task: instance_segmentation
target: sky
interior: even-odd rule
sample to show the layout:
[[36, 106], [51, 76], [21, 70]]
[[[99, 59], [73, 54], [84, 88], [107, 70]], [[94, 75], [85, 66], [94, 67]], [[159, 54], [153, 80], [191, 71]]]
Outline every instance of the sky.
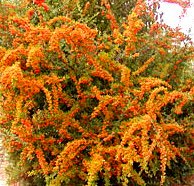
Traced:
[[[163, 18], [164, 22], [170, 26], [174, 28], [178, 26], [180, 26], [181, 27], [183, 32], [187, 34], [189, 34], [193, 41], [194, 41], [194, 0], [190, 0], [191, 2], [191, 8], [188, 9], [186, 15], [182, 18], [180, 19], [181, 14], [182, 12], [182, 8], [179, 6], [175, 4], [166, 3], [162, 3], [161, 6], [160, 10], [164, 13]], [[190, 33], [189, 31], [190, 29]]]

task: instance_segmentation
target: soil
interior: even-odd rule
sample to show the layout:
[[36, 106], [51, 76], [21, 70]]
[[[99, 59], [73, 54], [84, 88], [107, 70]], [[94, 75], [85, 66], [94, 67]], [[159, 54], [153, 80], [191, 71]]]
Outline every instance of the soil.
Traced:
[[6, 156], [4, 151], [3, 148], [1, 138], [0, 139], [0, 186], [7, 186], [6, 181], [5, 167], [7, 166]]

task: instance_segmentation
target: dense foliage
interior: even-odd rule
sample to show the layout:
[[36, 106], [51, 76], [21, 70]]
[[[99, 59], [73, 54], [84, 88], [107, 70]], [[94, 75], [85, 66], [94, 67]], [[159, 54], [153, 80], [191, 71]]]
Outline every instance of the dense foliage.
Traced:
[[[177, 29], [172, 29], [158, 21], [157, 11], [160, 1], [147, 3], [142, 0], [120, 1], [96, 0], [92, 1], [76, 0], [71, 1], [65, 0], [28, 0], [10, 4], [4, 1], [0, 5], [0, 46], [0, 79], [1, 105], [3, 112], [1, 116], [1, 130], [4, 134], [5, 138], [4, 144], [14, 165], [14, 169], [9, 169], [12, 182], [22, 179], [29, 181], [29, 185], [46, 185], [50, 186], [71, 185], [86, 185], [90, 186], [99, 185], [165, 185], [181, 180], [181, 175], [192, 171], [193, 153], [194, 89], [191, 64], [194, 50], [191, 40]], [[186, 9], [187, 2], [178, 3]], [[121, 10], [126, 7], [126, 12]]]

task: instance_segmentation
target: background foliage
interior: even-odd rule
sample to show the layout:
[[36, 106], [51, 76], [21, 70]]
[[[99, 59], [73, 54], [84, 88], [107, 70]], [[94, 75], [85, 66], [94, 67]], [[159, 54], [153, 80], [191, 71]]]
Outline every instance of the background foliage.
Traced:
[[[172, 29], [158, 20], [157, 10], [160, 2], [156, 1], [147, 3], [143, 0], [135, 1], [119, 1], [95, 0], [91, 1], [77, 0], [71, 1], [45, 0], [27, 0], [13, 3], [1, 2], [0, 29], [0, 70], [1, 74], [0, 79], [1, 85], [0, 90], [2, 98], [1, 105], [3, 112], [1, 118], [1, 130], [5, 137], [4, 145], [9, 153], [11, 165], [8, 169], [10, 176], [10, 182], [24, 179], [24, 185], [85, 185], [166, 185], [182, 181], [182, 175], [191, 173], [193, 168], [193, 112], [194, 89], [191, 62], [193, 55], [193, 44], [189, 38], [177, 29]], [[186, 9], [187, 2], [178, 3]]]

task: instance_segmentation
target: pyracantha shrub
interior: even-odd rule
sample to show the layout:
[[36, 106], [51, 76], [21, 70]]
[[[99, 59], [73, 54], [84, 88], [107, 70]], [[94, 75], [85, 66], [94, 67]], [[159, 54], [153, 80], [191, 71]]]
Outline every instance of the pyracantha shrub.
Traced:
[[[162, 185], [174, 182], [173, 168], [178, 166], [181, 175], [180, 168], [184, 163], [186, 167], [192, 166], [193, 142], [193, 113], [194, 89], [190, 62], [193, 58], [194, 49], [191, 40], [177, 29], [173, 29], [158, 21], [155, 10], [159, 6], [159, 2], [147, 4], [144, 0], [135, 2], [128, 15], [119, 13], [114, 4], [105, 0], [92, 2], [80, 1], [35, 1], [24, 1], [22, 11], [5, 3], [0, 6], [10, 15], [4, 20], [5, 14], [1, 13], [0, 26], [1, 43], [0, 52], [0, 86], [2, 111], [1, 120], [1, 128], [5, 136], [4, 144], [10, 156], [15, 158], [19, 173], [19, 178], [29, 179], [33, 178], [42, 185], [54, 186], [67, 185], [86, 185], [90, 186], [99, 185], [149, 185], [158, 184]], [[96, 15], [90, 21], [91, 10], [98, 6]], [[67, 14], [65, 15], [55, 13], [56, 5]]]

